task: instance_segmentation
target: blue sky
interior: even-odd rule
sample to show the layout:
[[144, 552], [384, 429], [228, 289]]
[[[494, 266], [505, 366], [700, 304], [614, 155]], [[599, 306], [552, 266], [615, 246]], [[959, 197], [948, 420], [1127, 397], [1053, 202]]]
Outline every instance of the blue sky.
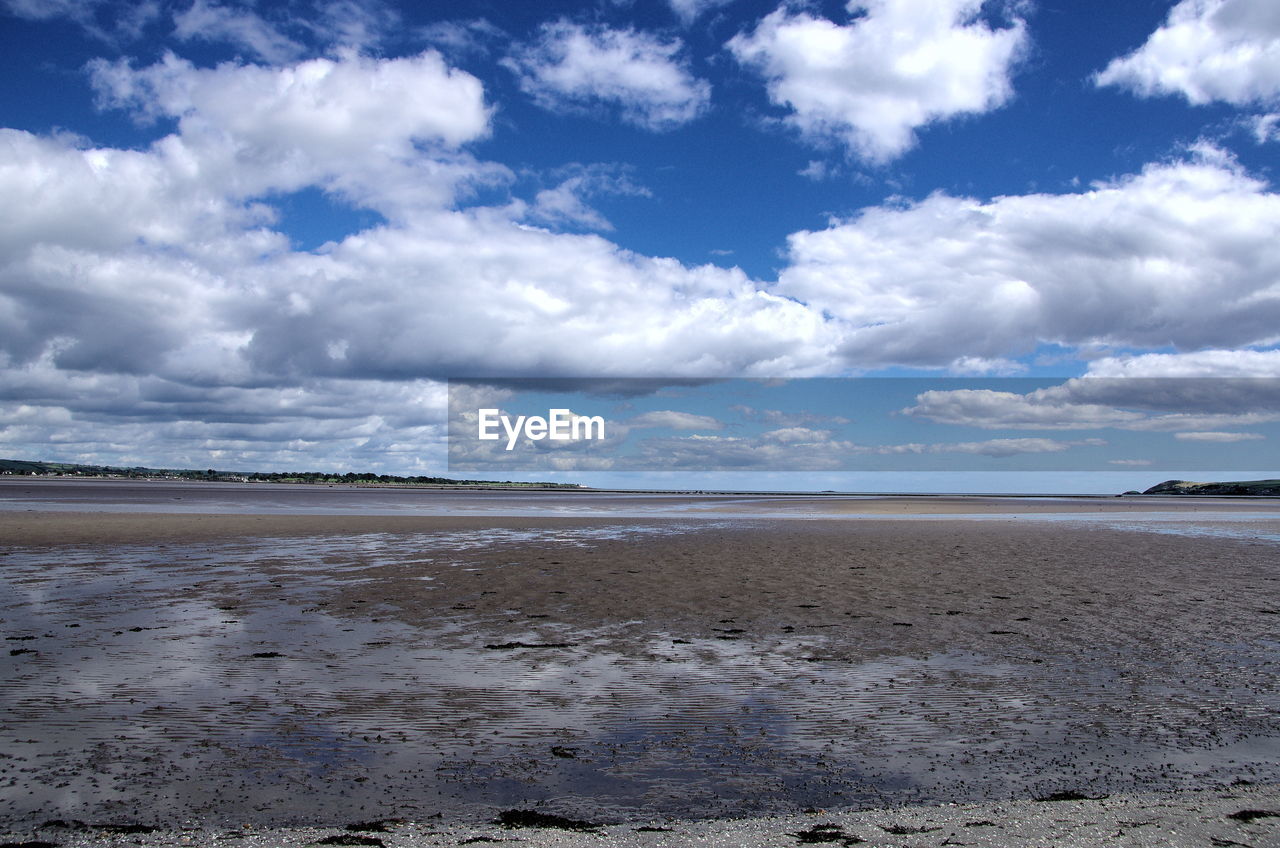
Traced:
[[[1036, 406], [1044, 439], [1101, 407], [1089, 379], [1280, 377], [1280, 201], [1273, 184], [1280, 141], [1280, 8], [1268, 0], [1158, 2], [895, 0], [853, 3], [734, 0], [602, 0], [570, 3], [185, 0], [0, 0], [0, 192], [9, 210], [0, 222], [0, 455], [116, 464], [438, 473], [444, 468], [447, 378], [1036, 377], [1059, 380], [1053, 397], [1001, 392], [975, 427], [998, 439], [1010, 410]], [[1214, 409], [1150, 406], [1149, 398], [1108, 396], [1108, 409], [1183, 416], [1181, 445], [1250, 445], [1266, 473], [1279, 407], [1267, 383], [1250, 398], [1222, 391]]]

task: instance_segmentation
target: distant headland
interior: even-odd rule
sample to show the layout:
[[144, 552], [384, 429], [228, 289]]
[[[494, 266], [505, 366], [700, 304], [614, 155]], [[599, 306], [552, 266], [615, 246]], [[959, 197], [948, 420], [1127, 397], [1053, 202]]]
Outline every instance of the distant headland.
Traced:
[[1158, 484], [1141, 493], [1145, 495], [1233, 496], [1280, 497], [1280, 479], [1268, 479], [1266, 480], [1218, 482], [1199, 482], [1180, 480], [1169, 480]]
[[0, 459], [0, 475], [25, 476], [189, 480], [224, 482], [262, 482], [308, 484], [327, 484], [490, 488], [501, 487], [528, 489], [580, 489], [577, 483], [465, 480], [431, 476], [403, 476], [362, 472], [257, 472], [152, 468], [140, 466], [123, 467], [8, 459]]

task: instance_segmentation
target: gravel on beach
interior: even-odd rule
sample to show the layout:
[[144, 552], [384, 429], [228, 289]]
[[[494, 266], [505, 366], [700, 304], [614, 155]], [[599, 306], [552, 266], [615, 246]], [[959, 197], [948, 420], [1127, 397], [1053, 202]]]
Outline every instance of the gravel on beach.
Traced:
[[568, 829], [558, 826], [510, 827], [494, 822], [487, 825], [454, 825], [445, 820], [357, 822], [342, 828], [178, 828], [126, 833], [70, 822], [0, 835], [2, 846], [77, 848], [225, 846], [229, 848], [290, 848], [294, 846], [357, 845], [408, 848], [502, 843], [530, 848], [673, 848], [678, 845], [711, 848], [761, 848], [813, 844], [881, 846], [1000, 848], [1084, 848], [1088, 846], [1126, 846], [1130, 848], [1241, 846], [1264, 848], [1280, 844], [1280, 785], [1267, 785], [1171, 793], [1127, 793], [1096, 799], [1024, 800], [971, 804], [903, 807], [855, 811], [815, 810], [795, 815], [726, 820], [657, 820]]

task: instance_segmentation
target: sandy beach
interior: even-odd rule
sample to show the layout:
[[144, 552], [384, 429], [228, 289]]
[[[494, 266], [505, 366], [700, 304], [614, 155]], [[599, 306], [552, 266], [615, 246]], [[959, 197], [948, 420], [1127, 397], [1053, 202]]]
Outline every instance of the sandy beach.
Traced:
[[[513, 839], [540, 844], [907, 844], [911, 845], [1274, 844], [1280, 817], [1280, 723], [1278, 509], [1259, 501], [918, 499], [788, 505], [726, 501], [644, 515], [262, 515], [0, 510], [5, 675], [0, 840], [18, 844], [315, 844], [435, 845]], [[495, 818], [519, 809], [593, 825], [591, 831], [500, 827]], [[383, 830], [341, 830], [377, 821]]]

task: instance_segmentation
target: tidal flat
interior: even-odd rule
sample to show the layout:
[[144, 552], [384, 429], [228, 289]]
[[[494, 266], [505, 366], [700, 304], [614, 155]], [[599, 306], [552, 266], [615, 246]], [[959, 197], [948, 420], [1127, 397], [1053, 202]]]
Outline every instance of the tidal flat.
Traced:
[[[439, 844], [530, 832], [486, 829], [505, 811], [526, 810], [614, 830], [639, 822], [678, 829], [790, 816], [769, 838], [797, 844], [804, 829], [899, 810], [983, 809], [1057, 799], [1063, 809], [1137, 798], [1193, 819], [1200, 803], [1224, 804], [1219, 838], [1260, 845], [1274, 818], [1223, 819], [1238, 793], [1242, 810], [1274, 811], [1280, 765], [1280, 507], [1263, 502], [1015, 501], [937, 499], [908, 510], [901, 501], [752, 502], [663, 499], [659, 508], [576, 509], [577, 515], [487, 508], [476, 514], [163, 511], [48, 508], [27, 501], [0, 511], [0, 621], [5, 639], [0, 753], [0, 823], [11, 840], [79, 844], [203, 833], [385, 822], [384, 844]], [[852, 839], [850, 830], [813, 831], [807, 841]], [[674, 830], [627, 836], [660, 845]], [[110, 827], [160, 830], [125, 837]]]

